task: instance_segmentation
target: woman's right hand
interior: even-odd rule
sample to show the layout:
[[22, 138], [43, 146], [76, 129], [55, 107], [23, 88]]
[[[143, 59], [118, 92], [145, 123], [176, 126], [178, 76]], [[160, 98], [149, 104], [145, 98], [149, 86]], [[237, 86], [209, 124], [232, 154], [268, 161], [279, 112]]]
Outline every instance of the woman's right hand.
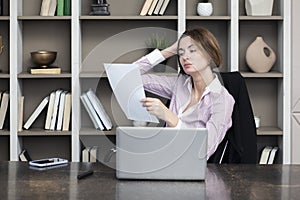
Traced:
[[161, 52], [165, 59], [166, 59], [177, 54], [178, 41], [177, 41], [170, 46], [161, 51]]

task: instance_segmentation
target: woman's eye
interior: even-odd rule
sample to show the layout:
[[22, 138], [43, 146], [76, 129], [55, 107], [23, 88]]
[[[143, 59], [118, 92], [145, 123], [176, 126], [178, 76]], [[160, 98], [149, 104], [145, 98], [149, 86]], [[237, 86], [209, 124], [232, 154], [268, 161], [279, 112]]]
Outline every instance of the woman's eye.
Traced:
[[191, 49], [190, 51], [191, 53], [196, 52], [196, 49]]

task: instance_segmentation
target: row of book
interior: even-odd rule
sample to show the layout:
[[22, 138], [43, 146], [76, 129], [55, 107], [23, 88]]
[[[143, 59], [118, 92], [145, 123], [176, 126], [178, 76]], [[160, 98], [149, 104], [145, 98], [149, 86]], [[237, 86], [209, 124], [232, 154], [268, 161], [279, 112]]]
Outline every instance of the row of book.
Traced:
[[110, 118], [106, 112], [102, 104], [99, 99], [96, 95], [94, 91], [90, 88], [87, 92], [85, 92], [80, 96], [82, 103], [84, 106], [95, 128], [99, 130], [111, 130], [113, 126]]
[[97, 162], [98, 160], [99, 152], [99, 148], [98, 146], [94, 146], [92, 147], [85, 147], [82, 151], [82, 162]]
[[9, 103], [9, 93], [6, 91], [0, 91], [0, 130], [4, 129], [3, 128], [4, 123], [6, 116]]
[[[45, 97], [32, 113], [28, 119], [27, 120], [23, 127], [25, 129], [29, 129], [34, 122], [41, 113], [47, 106], [48, 105], [47, 113], [45, 123], [45, 127], [44, 125], [45, 130], [50, 130], [55, 131], [53, 130], [62, 131], [67, 131], [69, 130], [71, 111], [71, 93], [67, 91], [61, 90], [63, 89], [58, 89], [58, 90], [51, 92], [51, 94], [50, 95]], [[24, 97], [19, 100], [19, 109], [21, 114], [19, 115], [22, 115], [24, 101]], [[21, 118], [19, 120], [22, 122]]]
[[276, 146], [274, 147], [270, 146], [266, 146], [262, 151], [260, 159], [259, 164], [273, 164], [276, 157], [276, 154], [278, 150], [278, 147]]
[[43, 16], [70, 16], [71, 14], [71, 0], [42, 0], [41, 4], [40, 15]]
[[145, 1], [141, 10], [140, 14], [141, 16], [150, 15], [148, 16], [155, 15], [164, 15], [168, 5], [169, 5], [170, 0], [145, 0]]

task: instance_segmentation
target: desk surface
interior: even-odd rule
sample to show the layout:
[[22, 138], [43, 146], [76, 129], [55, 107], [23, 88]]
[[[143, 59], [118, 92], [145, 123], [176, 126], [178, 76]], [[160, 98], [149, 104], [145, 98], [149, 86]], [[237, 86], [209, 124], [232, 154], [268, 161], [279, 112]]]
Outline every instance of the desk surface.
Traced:
[[[216, 165], [208, 164], [207, 171], [206, 181], [131, 181], [117, 180], [115, 177], [115, 171], [98, 163], [91, 165], [84, 163], [69, 163], [67, 166], [41, 171], [30, 169], [27, 163], [21, 162], [0, 162], [0, 199], [73, 199], [113, 199], [122, 200], [161, 199], [166, 200], [170, 199], [174, 200], [179, 199], [220, 199], [224, 200], [231, 199], [273, 199], [299, 199], [300, 193], [300, 165]], [[91, 166], [94, 171], [93, 175], [84, 179], [77, 180], [77, 174], [89, 168]]]

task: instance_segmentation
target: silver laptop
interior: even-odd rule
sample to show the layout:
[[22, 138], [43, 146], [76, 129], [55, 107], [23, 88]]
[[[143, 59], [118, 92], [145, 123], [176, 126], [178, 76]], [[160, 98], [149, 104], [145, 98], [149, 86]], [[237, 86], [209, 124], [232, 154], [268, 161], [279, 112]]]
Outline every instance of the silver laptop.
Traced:
[[181, 129], [157, 127], [117, 127], [116, 134], [116, 144], [117, 148], [116, 159], [116, 176], [120, 179], [153, 179], [176, 180], [204, 180], [205, 176], [207, 160], [206, 161], [207, 143], [207, 129], [202, 128], [192, 129]]

